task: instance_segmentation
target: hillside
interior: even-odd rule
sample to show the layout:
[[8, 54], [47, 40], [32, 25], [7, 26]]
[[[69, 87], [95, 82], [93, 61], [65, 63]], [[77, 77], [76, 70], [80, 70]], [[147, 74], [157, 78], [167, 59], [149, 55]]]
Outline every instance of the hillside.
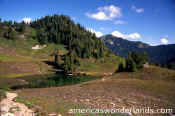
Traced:
[[141, 42], [130, 41], [125, 39], [114, 37], [116, 36], [108, 35], [107, 35], [100, 38], [104, 41], [105, 45], [115, 53], [120, 56], [126, 57], [129, 51], [136, 51], [142, 53], [140, 52], [145, 52], [147, 53], [149, 57], [151, 62], [163, 64], [166, 64], [171, 61], [172, 62], [174, 61], [172, 61], [175, 57], [175, 45], [173, 44], [167, 45], [151, 46], [145, 43]]
[[[73, 114], [69, 113], [70, 109], [79, 108], [99, 108], [103, 109], [129, 107], [144, 108], [145, 106], [153, 108], [171, 108], [175, 103], [174, 99], [175, 95], [174, 90], [175, 92], [175, 71], [163, 68], [151, 66], [142, 69], [132, 73], [127, 72], [115, 73], [119, 63], [124, 61], [124, 59], [114, 54], [104, 45], [103, 41], [100, 40], [92, 33], [83, 28], [80, 24], [75, 24], [69, 17], [62, 15], [56, 15], [52, 16], [47, 16], [37, 20], [30, 24], [10, 22], [4, 22], [0, 23], [0, 96], [2, 96], [0, 100], [5, 97], [5, 91], [15, 92], [17, 97], [12, 102], [18, 102], [24, 104], [29, 108], [36, 112], [40, 116], [48, 116], [52, 114], [59, 114], [59, 116], [132, 116], [127, 113], [123, 114], [118, 113], [116, 114], [79, 114], [77, 113]], [[140, 42], [133, 42], [131, 45], [129, 41], [118, 38], [114, 43], [115, 44], [120, 40], [121, 45], [128, 48], [126, 49], [121, 49], [124, 56], [131, 47], [133, 50], [140, 49], [146, 49], [152, 47], [148, 45]], [[113, 38], [110, 40], [104, 39], [106, 46], [108, 42], [111, 46]], [[41, 46], [41, 49], [31, 49], [36, 48], [36, 46]], [[64, 72], [65, 69], [72, 70], [69, 72]], [[157, 114], [160, 116], [164, 116], [164, 114]], [[140, 116], [140, 114], [135, 114], [136, 116]]]
[[[0, 23], [0, 78], [4, 79], [7, 78], [25, 77], [37, 75], [52, 75], [56, 73], [60, 68], [55, 67], [55, 60], [53, 55], [57, 49], [59, 52], [58, 57], [59, 55], [60, 60], [59, 64], [61, 68], [65, 66], [64, 61], [65, 57], [69, 57], [71, 53], [78, 60], [79, 64], [76, 68], [76, 73], [82, 73], [94, 75], [98, 76], [100, 75], [104, 75], [104, 73], [113, 73], [116, 69], [118, 64], [122, 58], [116, 56], [108, 50], [100, 40], [98, 40], [96, 36], [92, 33], [86, 30], [79, 24], [75, 24], [69, 17], [62, 15], [55, 15], [53, 16], [47, 16], [34, 22], [30, 25], [23, 22], [19, 23], [9, 21], [5, 21]], [[37, 45], [42, 45], [44, 43], [45, 47], [41, 49], [31, 49]], [[62, 27], [62, 29], [58, 29], [55, 27]], [[45, 31], [42, 33], [39, 31]], [[73, 63], [70, 67], [74, 64]]]
[[[45, 74], [51, 72], [45, 71], [54, 66], [50, 65], [54, 63], [55, 52], [57, 51], [60, 53], [57, 53], [60, 67], [65, 69], [67, 65], [67, 69], [71, 70], [75, 68], [81, 72], [85, 72], [87, 68], [87, 70], [99, 70], [101, 67], [101, 65], [106, 65], [106, 67], [114, 67], [113, 72], [117, 66], [117, 61], [120, 58], [111, 53], [104, 45], [103, 42], [98, 39], [94, 34], [87, 30], [79, 24], [75, 24], [68, 16], [62, 15], [55, 15], [51, 16], [45, 16], [45, 17], [32, 22], [30, 25], [23, 22], [19, 23], [10, 21], [5, 21], [0, 23], [0, 55], [1, 67], [3, 67], [0, 73], [2, 77], [11, 77], [22, 76], [27, 75], [40, 74], [42, 69]], [[42, 49], [34, 50], [31, 48], [37, 45], [43, 46], [47, 46]], [[70, 64], [65, 64], [64, 61], [66, 58], [72, 60], [67, 62]], [[79, 62], [76, 65], [73, 61]], [[116, 60], [116, 63], [111, 63]]]

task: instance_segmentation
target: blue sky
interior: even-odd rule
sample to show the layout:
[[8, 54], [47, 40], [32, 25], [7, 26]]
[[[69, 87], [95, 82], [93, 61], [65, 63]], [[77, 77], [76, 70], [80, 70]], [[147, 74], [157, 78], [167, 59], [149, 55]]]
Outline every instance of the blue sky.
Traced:
[[4, 20], [11, 20], [20, 21], [26, 18], [34, 20], [38, 18], [42, 17], [46, 15], [59, 14], [65, 14], [71, 17], [76, 23], [78, 22], [88, 29], [94, 32], [99, 36], [107, 34], [112, 34], [115, 36], [122, 37], [129, 40], [136, 41], [142, 41], [153, 45], [166, 44], [175, 44], [175, 34], [174, 30], [175, 26], [175, 0], [0, 0], [0, 17]]

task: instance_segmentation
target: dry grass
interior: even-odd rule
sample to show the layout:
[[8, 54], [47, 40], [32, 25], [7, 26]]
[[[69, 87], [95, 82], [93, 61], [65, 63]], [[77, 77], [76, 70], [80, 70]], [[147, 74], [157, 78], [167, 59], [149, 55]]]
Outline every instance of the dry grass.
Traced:
[[[152, 67], [149, 69], [145, 69], [139, 72], [135, 73], [118, 73], [109, 77], [106, 77], [105, 81], [100, 80], [96, 80], [91, 82], [87, 82], [82, 84], [69, 86], [51, 88], [39, 89], [27, 89], [18, 91], [19, 95], [24, 97], [28, 97], [29, 100], [35, 99], [36, 105], [40, 105], [45, 111], [52, 112], [58, 112], [64, 115], [69, 115], [67, 113], [70, 108], [80, 104], [81, 107], [89, 107], [91, 106], [97, 108], [111, 108], [115, 107], [110, 103], [114, 103], [116, 108], [121, 107], [150, 107], [155, 108], [155, 104], [159, 107], [169, 108], [171, 106], [175, 104], [175, 82], [173, 81], [175, 77], [169, 78], [175, 74], [175, 71], [160, 68]], [[161, 75], [165, 73], [167, 75]], [[158, 115], [161, 116], [161, 114]]]

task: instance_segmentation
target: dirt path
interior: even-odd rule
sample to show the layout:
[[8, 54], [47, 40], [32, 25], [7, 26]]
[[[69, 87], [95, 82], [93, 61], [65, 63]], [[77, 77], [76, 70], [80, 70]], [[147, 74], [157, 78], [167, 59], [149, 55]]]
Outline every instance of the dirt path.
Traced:
[[28, 108], [28, 107], [21, 103], [16, 103], [18, 102], [13, 101], [18, 95], [16, 93], [12, 93], [8, 92], [6, 94], [7, 98], [3, 99], [0, 103], [1, 116], [34, 116], [34, 111], [33, 111], [29, 109]]

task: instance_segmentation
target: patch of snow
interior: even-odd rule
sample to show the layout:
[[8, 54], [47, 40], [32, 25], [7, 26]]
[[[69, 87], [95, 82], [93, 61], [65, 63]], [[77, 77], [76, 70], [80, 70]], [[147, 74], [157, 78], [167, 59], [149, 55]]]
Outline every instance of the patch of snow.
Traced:
[[108, 40], [108, 42], [111, 46], [112, 45], [115, 43], [111, 40]]
[[46, 47], [46, 45], [36, 45], [31, 48], [34, 50], [42, 49]]
[[145, 69], [146, 68], [149, 68], [149, 63], [148, 62], [144, 64]]

